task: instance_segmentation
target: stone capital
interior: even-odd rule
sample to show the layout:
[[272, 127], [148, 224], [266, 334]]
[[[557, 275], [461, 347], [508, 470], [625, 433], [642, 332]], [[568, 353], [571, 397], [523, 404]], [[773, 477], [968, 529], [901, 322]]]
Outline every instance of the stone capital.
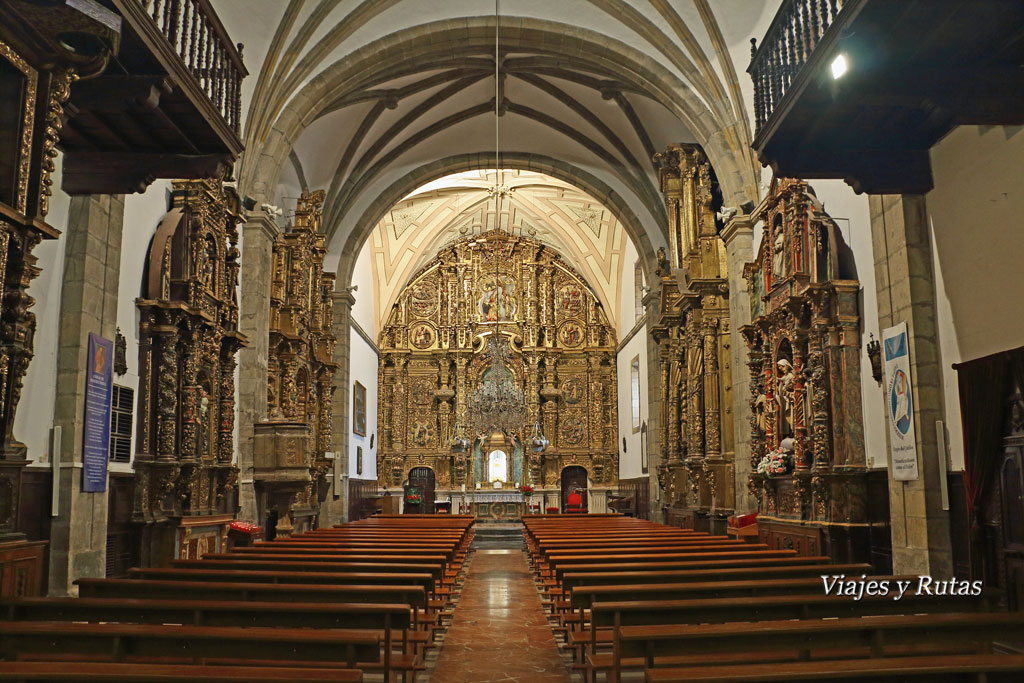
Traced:
[[270, 243], [275, 241], [282, 231], [271, 216], [265, 212], [261, 211], [245, 212], [245, 222], [243, 228], [244, 233], [249, 233], [253, 230], [260, 230]]
[[355, 304], [356, 299], [352, 288], [342, 288], [331, 293], [332, 299], [335, 306], [347, 306], [350, 308]]
[[728, 248], [737, 238], [747, 237], [752, 239], [753, 231], [753, 222], [750, 215], [744, 214], [739, 214], [732, 217], [725, 225], [721, 233], [721, 235]]

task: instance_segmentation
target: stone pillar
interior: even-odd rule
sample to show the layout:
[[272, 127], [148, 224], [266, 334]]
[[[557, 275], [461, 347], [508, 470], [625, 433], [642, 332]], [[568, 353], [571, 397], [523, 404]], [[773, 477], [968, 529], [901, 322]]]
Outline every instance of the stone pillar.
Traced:
[[750, 304], [747, 284], [743, 274], [744, 265], [753, 260], [753, 226], [749, 215], [736, 215], [729, 220], [722, 231], [722, 236], [726, 246], [730, 317], [729, 340], [731, 353], [733, 429], [735, 455], [734, 459], [735, 507], [737, 515], [757, 510], [757, 502], [747, 489], [747, 482], [751, 469], [751, 432], [750, 377], [748, 369], [748, 348], [739, 330], [750, 323]]
[[239, 318], [239, 331], [247, 337], [249, 345], [241, 349], [238, 354], [240, 370], [238, 398], [239, 434], [238, 458], [239, 476], [239, 519], [261, 524], [254, 487], [254, 425], [267, 417], [267, 380], [269, 345], [271, 283], [273, 275], [273, 262], [272, 247], [281, 231], [269, 215], [261, 212], [247, 214], [243, 228], [240, 313]]
[[93, 332], [111, 340], [115, 338], [124, 207], [124, 196], [114, 195], [75, 196], [71, 201], [66, 239], [57, 352], [57, 381], [53, 424], [63, 428], [60, 453], [59, 514], [51, 523], [49, 595], [76, 595], [75, 579], [83, 577], [104, 577], [106, 571], [105, 560], [108, 496], [106, 492], [82, 493], [82, 455], [86, 377], [89, 332]]
[[911, 373], [914, 383], [913, 405], [920, 477], [917, 481], [900, 482], [889, 480], [893, 567], [895, 574], [929, 574], [939, 578], [952, 576], [952, 556], [948, 513], [942, 509], [939, 458], [935, 422], [945, 415], [934, 294], [935, 288], [932, 254], [924, 195], [871, 195], [869, 200], [880, 328], [885, 328], [905, 321], [908, 327]]
[[[321, 509], [320, 527], [327, 527], [348, 520], [349, 497], [346, 482], [353, 473], [349, 473], [349, 440], [351, 429], [351, 400], [352, 390], [350, 378], [351, 311], [356, 299], [349, 288], [332, 292], [332, 332], [336, 340], [333, 359], [337, 366], [334, 376], [331, 449], [340, 462], [335, 465], [340, 469], [341, 490], [335, 490], [339, 477], [332, 477], [334, 484]], [[377, 449], [382, 448], [378, 442]]]

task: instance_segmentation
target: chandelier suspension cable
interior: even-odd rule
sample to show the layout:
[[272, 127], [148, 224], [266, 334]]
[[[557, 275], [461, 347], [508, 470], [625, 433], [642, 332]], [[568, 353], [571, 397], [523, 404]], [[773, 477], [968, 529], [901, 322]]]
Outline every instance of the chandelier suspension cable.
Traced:
[[495, 210], [495, 229], [500, 230], [500, 205], [503, 181], [503, 175], [500, 162], [500, 97], [501, 93], [500, 82], [500, 53], [499, 46], [500, 24], [500, 0], [495, 0], [495, 37], [494, 48], [495, 70], [495, 186], [494, 190]]

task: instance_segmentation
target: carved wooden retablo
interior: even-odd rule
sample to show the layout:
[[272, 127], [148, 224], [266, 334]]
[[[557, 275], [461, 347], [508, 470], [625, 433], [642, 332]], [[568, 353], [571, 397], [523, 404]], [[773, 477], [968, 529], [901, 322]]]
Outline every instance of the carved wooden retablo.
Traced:
[[234, 512], [238, 469], [233, 463], [236, 353], [247, 341], [237, 330], [239, 257], [237, 224], [242, 220], [239, 197], [216, 180], [174, 181], [172, 207], [159, 226], [150, 247], [143, 283], [144, 295], [137, 303], [140, 314], [139, 345], [140, 349], [137, 452], [133, 464], [137, 475], [133, 519], [145, 523], [143, 561], [150, 564], [168, 559], [167, 536], [183, 518]]
[[[805, 181], [776, 177], [767, 197], [751, 218], [764, 222], [764, 234], [755, 262], [747, 264], [744, 272], [750, 290], [751, 324], [740, 329], [749, 347], [751, 422], [751, 471], [749, 487], [759, 501], [760, 521], [787, 520], [823, 530], [825, 550], [849, 560], [849, 548], [864, 547], [867, 521], [866, 501], [867, 487], [861, 401], [861, 351], [858, 284], [852, 253], [835, 224]], [[772, 452], [783, 453], [792, 464], [791, 473], [758, 472], [758, 465]]]
[[[615, 364], [616, 334], [594, 292], [554, 251], [533, 239], [493, 231], [443, 249], [402, 291], [379, 338], [382, 357], [380, 370], [378, 471], [381, 484], [398, 487], [415, 467], [433, 467], [440, 489], [488, 483], [483, 457], [491, 438], [477, 439], [467, 453], [452, 453], [449, 444], [455, 423], [467, 425], [468, 398], [477, 390], [489, 367], [486, 345], [501, 343], [511, 350], [510, 371], [525, 395], [527, 407], [521, 430], [506, 441], [511, 461], [509, 481], [544, 487], [557, 486], [562, 469], [570, 464], [585, 467], [592, 481], [607, 485], [617, 481], [617, 393]], [[524, 443], [538, 421], [551, 443], [541, 455]]]
[[293, 226], [278, 239], [273, 248], [273, 278], [271, 287], [267, 398], [268, 410], [267, 419], [255, 425], [254, 446], [255, 483], [262, 515], [271, 509], [277, 512], [277, 531], [282, 535], [308, 529], [328, 491], [327, 473], [331, 462], [325, 457], [331, 442], [333, 381], [336, 365], [332, 361], [335, 339], [332, 329], [332, 295], [336, 275], [324, 271], [325, 237], [322, 231], [322, 208], [325, 192], [303, 192], [298, 201]]
[[714, 178], [707, 157], [698, 145], [677, 144], [655, 157], [669, 217], [669, 253], [659, 252], [660, 308], [651, 332], [657, 342], [664, 418], [661, 427], [662, 459], [657, 471], [659, 483], [666, 492], [669, 511], [686, 517], [686, 523], [703, 528], [709, 515], [716, 514], [719, 521], [734, 508], [731, 356], [729, 348], [729, 297], [725, 244], [718, 232], [713, 205]]

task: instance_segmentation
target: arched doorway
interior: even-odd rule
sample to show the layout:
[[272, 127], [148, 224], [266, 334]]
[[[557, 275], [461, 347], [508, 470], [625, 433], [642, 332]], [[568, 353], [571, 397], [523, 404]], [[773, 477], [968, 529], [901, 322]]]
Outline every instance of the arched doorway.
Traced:
[[[434, 513], [435, 492], [436, 484], [434, 470], [428, 467], [416, 467], [410, 471], [408, 480], [404, 488], [405, 505], [404, 514], [430, 514]], [[410, 502], [417, 494], [420, 502]]]
[[580, 507], [585, 512], [588, 508], [588, 499], [587, 495], [588, 479], [587, 470], [581, 466], [567, 466], [562, 471], [560, 481], [560, 488], [561, 512], [569, 512], [569, 497], [574, 490], [581, 496]]

